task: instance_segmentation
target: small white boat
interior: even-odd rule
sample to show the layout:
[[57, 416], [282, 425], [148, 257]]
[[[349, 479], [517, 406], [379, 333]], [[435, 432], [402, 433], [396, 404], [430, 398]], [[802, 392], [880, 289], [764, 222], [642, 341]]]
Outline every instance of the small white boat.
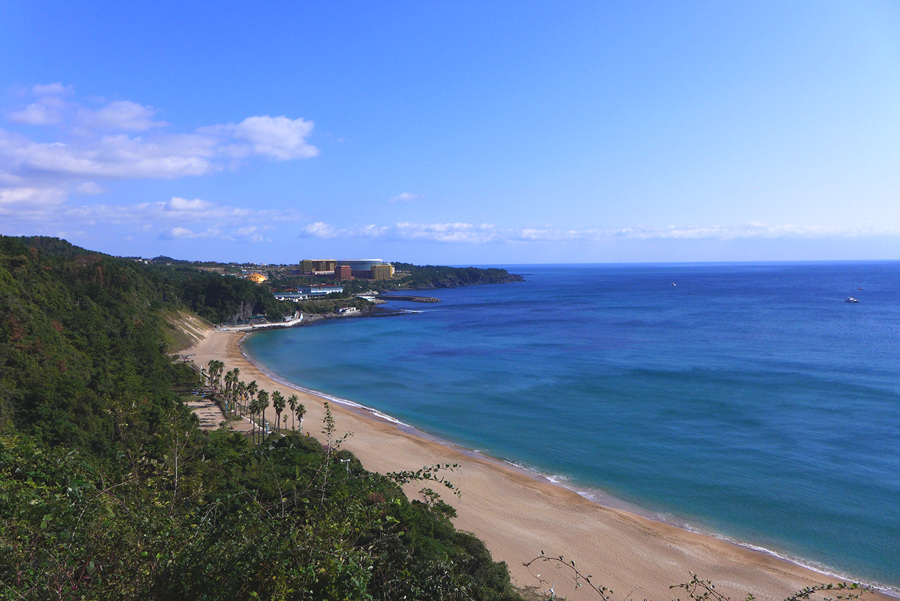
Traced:
[[855, 299], [854, 297], [850, 296], [843, 302], [848, 303], [859, 303], [859, 300]]

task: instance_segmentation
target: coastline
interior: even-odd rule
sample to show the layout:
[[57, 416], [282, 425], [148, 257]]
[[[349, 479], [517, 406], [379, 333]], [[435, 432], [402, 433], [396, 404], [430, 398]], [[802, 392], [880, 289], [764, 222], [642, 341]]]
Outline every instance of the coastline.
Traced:
[[[243, 353], [240, 343], [248, 333], [209, 331], [200, 342], [183, 353], [201, 367], [213, 358], [224, 362], [227, 370], [239, 366], [242, 381], [256, 380], [263, 389], [298, 395], [307, 409], [302, 431], [318, 435], [326, 401], [330, 401], [339, 433], [352, 432], [343, 446], [358, 456], [367, 469], [382, 472], [417, 469], [427, 465], [454, 463], [461, 467], [446, 476], [463, 492], [459, 498], [445, 493], [442, 498], [457, 509], [456, 526], [482, 538], [497, 561], [507, 561], [515, 585], [532, 589], [540, 584], [534, 574], [541, 572], [556, 594], [571, 599], [597, 598], [583, 589], [575, 589], [570, 573], [543, 566], [531, 572], [522, 565], [545, 550], [549, 556], [562, 555], [593, 575], [592, 581], [615, 590], [612, 598], [663, 599], [675, 597], [669, 586], [688, 581], [691, 573], [713, 581], [718, 592], [739, 600], [752, 593], [759, 599], [781, 599], [804, 587], [839, 580], [776, 556], [706, 534], [689, 531], [628, 511], [602, 505], [579, 492], [525, 468], [448, 443], [369, 408], [287, 383], [270, 375]], [[864, 598], [894, 599], [882, 593], [867, 593]], [[406, 490], [410, 498], [417, 498], [418, 485]], [[274, 422], [274, 410], [270, 408], [265, 418]]]

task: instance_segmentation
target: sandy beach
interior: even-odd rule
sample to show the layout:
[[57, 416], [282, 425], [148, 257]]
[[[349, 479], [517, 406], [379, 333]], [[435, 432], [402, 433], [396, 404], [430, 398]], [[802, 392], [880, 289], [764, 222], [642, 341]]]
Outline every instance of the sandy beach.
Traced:
[[[417, 435], [362, 409], [331, 403], [339, 434], [352, 433], [343, 446], [356, 455], [367, 469], [382, 472], [409, 470], [440, 463], [459, 463], [459, 468], [447, 476], [462, 491], [459, 497], [442, 492], [443, 499], [457, 509], [456, 527], [476, 534], [486, 543], [495, 560], [507, 562], [515, 585], [543, 589], [553, 586], [555, 594], [574, 600], [599, 598], [590, 590], [574, 588], [571, 573], [544, 565], [526, 569], [523, 564], [543, 552], [553, 556], [562, 555], [593, 576], [592, 581], [612, 589], [613, 600], [686, 598], [685, 591], [670, 590], [670, 585], [689, 581], [692, 572], [715, 583], [716, 590], [736, 600], [743, 600], [750, 592], [760, 599], [781, 599], [805, 586], [839, 581], [775, 557], [588, 501], [575, 492], [540, 479], [500, 462]], [[302, 430], [319, 437], [325, 399], [272, 380], [241, 353], [240, 342], [245, 333], [207, 331], [201, 341], [181, 354], [204, 368], [212, 358], [225, 362], [225, 371], [238, 367], [242, 381], [256, 380], [261, 389], [299, 395], [307, 410]], [[882, 594], [865, 593], [864, 599], [893, 599]], [[270, 406], [267, 419], [274, 423], [275, 413]], [[548, 584], [541, 584], [534, 574], [541, 574]], [[413, 498], [418, 487], [406, 491]]]

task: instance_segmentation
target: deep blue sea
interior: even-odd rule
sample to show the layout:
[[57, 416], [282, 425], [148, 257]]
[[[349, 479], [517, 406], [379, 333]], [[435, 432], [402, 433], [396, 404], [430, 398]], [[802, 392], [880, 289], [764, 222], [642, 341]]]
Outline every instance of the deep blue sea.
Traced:
[[[524, 274], [526, 282], [423, 292], [443, 300], [433, 305], [393, 302], [389, 305], [421, 312], [395, 318], [333, 320], [319, 326], [259, 333], [246, 340], [246, 351], [276, 374], [295, 383], [369, 406], [429, 433], [545, 474], [607, 504], [622, 504], [665, 521], [739, 541], [833, 573], [900, 588], [900, 262], [869, 263], [585, 265], [510, 266], [510, 272]], [[851, 294], [859, 304], [843, 302]]]

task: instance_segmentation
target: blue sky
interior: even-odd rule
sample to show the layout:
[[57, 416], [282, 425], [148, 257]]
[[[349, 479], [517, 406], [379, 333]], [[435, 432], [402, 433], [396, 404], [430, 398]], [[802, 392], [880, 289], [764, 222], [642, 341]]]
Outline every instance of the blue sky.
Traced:
[[305, 257], [375, 257], [419, 263], [478, 263], [900, 259], [900, 5], [895, 2], [325, 2], [219, 3], [30, 2], [13, 0], [0, 7], [0, 234], [49, 234], [111, 254], [291, 263]]

